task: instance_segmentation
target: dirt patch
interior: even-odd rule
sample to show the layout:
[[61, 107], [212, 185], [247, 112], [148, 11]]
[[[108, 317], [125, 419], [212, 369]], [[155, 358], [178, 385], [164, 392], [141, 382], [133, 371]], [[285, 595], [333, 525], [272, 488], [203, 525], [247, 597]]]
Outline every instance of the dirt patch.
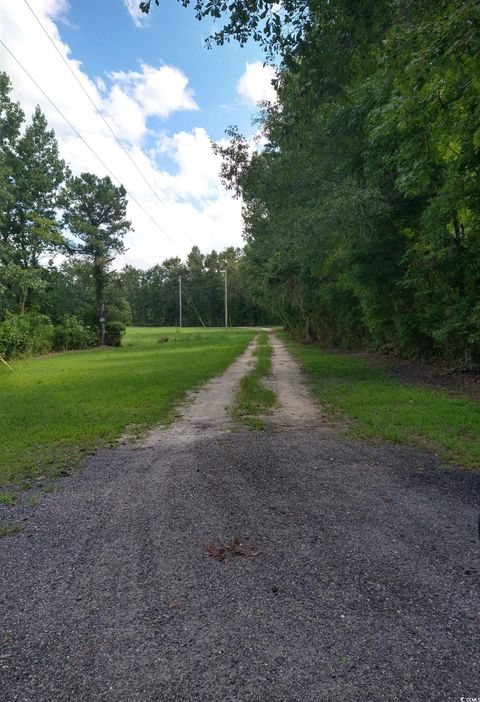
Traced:
[[141, 447], [150, 447], [167, 440], [182, 441], [211, 437], [233, 429], [235, 425], [228, 411], [228, 407], [232, 404], [235, 391], [238, 383], [242, 377], [248, 373], [252, 359], [252, 354], [255, 347], [255, 342], [251, 342], [244, 353], [220, 376], [211, 380], [202, 388], [189, 394], [186, 401], [177, 411], [179, 417], [170, 428], [158, 427], [148, 432], [145, 438], [141, 440]]
[[[240, 379], [248, 374], [254, 362], [253, 353], [256, 341], [252, 341], [243, 355], [238, 358], [222, 375], [210, 381], [198, 391], [189, 393], [186, 401], [177, 411], [178, 417], [172, 427], [156, 427], [140, 440], [140, 446], [145, 448], [157, 445], [159, 442], [172, 441], [176, 444], [202, 438], [214, 437], [240, 428], [230, 411]], [[261, 381], [276, 393], [278, 400], [278, 407], [261, 418], [268, 424], [276, 429], [289, 430], [303, 430], [315, 427], [323, 432], [329, 433], [333, 430], [327, 425], [326, 417], [312, 398], [305, 384], [302, 372], [281, 341], [271, 333], [270, 340], [273, 349], [272, 364], [272, 377]]]
[[285, 346], [273, 333], [270, 338], [270, 342], [273, 348], [272, 365], [272, 379], [268, 384], [275, 392], [279, 401], [279, 406], [268, 419], [274, 426], [286, 429], [307, 429], [313, 427], [320, 428], [324, 431], [330, 431], [326, 425], [326, 419], [321, 410], [314, 402], [305, 384], [302, 372], [287, 350]]

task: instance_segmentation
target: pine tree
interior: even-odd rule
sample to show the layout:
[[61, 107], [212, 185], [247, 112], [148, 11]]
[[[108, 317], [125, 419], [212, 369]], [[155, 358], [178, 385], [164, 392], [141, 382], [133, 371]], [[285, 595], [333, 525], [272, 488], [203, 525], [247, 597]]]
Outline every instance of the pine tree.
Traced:
[[127, 201], [125, 188], [114, 184], [109, 177], [100, 178], [94, 174], [84, 173], [80, 176], [70, 179], [63, 193], [64, 221], [74, 238], [70, 243], [70, 249], [90, 262], [94, 276], [100, 343], [105, 344], [105, 290], [108, 278], [108, 270], [116, 254], [122, 254], [125, 250], [123, 238], [131, 228], [131, 223], [126, 219]]
[[68, 171], [64, 161], [59, 156], [58, 144], [53, 130], [49, 130], [46, 118], [38, 105], [29, 124], [18, 142], [13, 168], [14, 188], [14, 202], [9, 210], [8, 223], [9, 241], [14, 252], [13, 261], [25, 269], [38, 267], [42, 255], [53, 252], [62, 247], [63, 241], [57, 216], [57, 207], [60, 190]]

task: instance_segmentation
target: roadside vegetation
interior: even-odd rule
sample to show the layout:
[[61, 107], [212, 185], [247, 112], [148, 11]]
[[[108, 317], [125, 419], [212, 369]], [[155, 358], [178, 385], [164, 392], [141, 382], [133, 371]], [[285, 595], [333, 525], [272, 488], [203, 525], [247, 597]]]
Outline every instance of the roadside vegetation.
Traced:
[[267, 332], [259, 332], [254, 352], [255, 362], [254, 368], [244, 377], [240, 381], [233, 408], [232, 414], [250, 428], [258, 430], [266, 430], [266, 425], [259, 415], [265, 415], [277, 405], [277, 397], [273, 390], [265, 386], [262, 380], [271, 374], [271, 358], [273, 351], [269, 341], [269, 336]]
[[12, 535], [18, 533], [22, 531], [22, 527], [19, 525], [13, 525], [4, 523], [0, 521], [0, 538]]
[[122, 348], [102, 348], [51, 355], [14, 362], [15, 373], [0, 366], [1, 400], [0, 411], [0, 486], [39, 476], [56, 476], [66, 467], [71, 467], [78, 459], [101, 446], [111, 444], [128, 429], [131, 433], [140, 432], [150, 425], [167, 423], [173, 418], [175, 406], [185, 397], [186, 392], [222, 372], [244, 349], [255, 333], [247, 330], [148, 328], [129, 328]]
[[281, 334], [289, 349], [304, 369], [314, 394], [323, 407], [329, 408], [339, 420], [349, 419], [350, 433], [357, 437], [390, 441], [433, 450], [446, 459], [468, 468], [480, 469], [480, 407], [477, 401], [462, 395], [453, 396], [445, 392], [416, 385], [403, 384], [391, 377], [386, 369], [371, 366], [364, 358], [350, 354], [329, 352], [311, 345], [302, 345], [290, 340], [285, 334]]
[[[224, 4], [202, 0], [195, 3], [196, 16], [217, 27], [208, 42], [221, 44], [232, 39], [243, 45], [251, 38], [262, 45], [276, 72], [277, 101], [263, 105], [258, 121], [264, 148], [254, 149], [235, 127], [227, 129], [228, 143], [218, 143], [217, 152], [223, 157], [223, 180], [243, 202], [247, 265], [255, 294], [297, 336], [333, 348], [374, 350], [414, 358], [445, 360], [470, 370], [480, 366], [480, 156], [480, 29], [478, 0], [395, 0], [317, 0], [288, 0], [277, 13], [268, 0], [253, 3], [237, 0]], [[142, 11], [149, 12], [157, 3], [142, 2]]]
[[112, 270], [115, 257], [126, 251], [124, 238], [132, 228], [127, 218], [127, 192], [121, 185], [117, 186], [109, 178], [87, 173], [74, 176], [60, 154], [56, 137], [38, 106], [29, 119], [19, 103], [12, 99], [12, 85], [6, 73], [0, 71], [0, 255], [0, 363], [50, 352], [90, 348], [99, 345], [120, 346], [127, 325], [166, 326], [179, 324], [179, 281], [181, 277], [183, 325], [223, 326], [224, 314], [224, 277], [228, 276], [229, 326], [247, 326], [266, 322], [266, 314], [252, 298], [244, 253], [237, 247], [203, 254], [195, 245], [184, 261], [174, 256], [144, 271], [127, 265], [120, 271]]

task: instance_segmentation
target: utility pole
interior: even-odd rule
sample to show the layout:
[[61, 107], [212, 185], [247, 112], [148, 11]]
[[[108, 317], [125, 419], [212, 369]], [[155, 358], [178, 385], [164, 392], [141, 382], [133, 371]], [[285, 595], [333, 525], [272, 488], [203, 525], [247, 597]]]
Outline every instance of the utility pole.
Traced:
[[183, 277], [179, 276], [179, 327], [182, 328], [182, 278]]
[[224, 273], [224, 295], [225, 317], [225, 329], [229, 328], [228, 327], [228, 294], [227, 273], [227, 268], [225, 268]]

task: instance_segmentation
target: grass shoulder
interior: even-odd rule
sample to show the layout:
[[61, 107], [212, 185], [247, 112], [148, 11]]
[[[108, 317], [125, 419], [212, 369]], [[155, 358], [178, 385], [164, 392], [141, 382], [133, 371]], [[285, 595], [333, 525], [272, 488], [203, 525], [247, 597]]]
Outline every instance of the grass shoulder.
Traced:
[[359, 438], [391, 441], [435, 451], [443, 458], [470, 469], [480, 469], [480, 405], [476, 400], [464, 395], [453, 396], [446, 392], [417, 385], [401, 383], [390, 376], [386, 367], [371, 366], [364, 358], [344, 353], [326, 351], [312, 345], [302, 345], [291, 340], [287, 335], [282, 333], [281, 337], [304, 370], [314, 395], [323, 406], [331, 411], [334, 417], [349, 419], [349, 433]]

